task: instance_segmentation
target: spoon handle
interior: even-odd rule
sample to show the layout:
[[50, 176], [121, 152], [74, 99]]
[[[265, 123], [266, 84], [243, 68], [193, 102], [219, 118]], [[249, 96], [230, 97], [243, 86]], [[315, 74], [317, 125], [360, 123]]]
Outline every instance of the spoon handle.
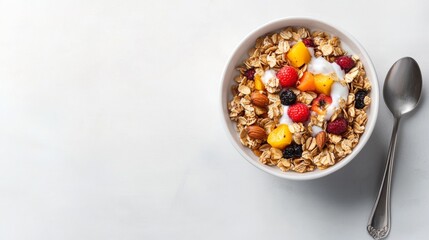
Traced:
[[390, 205], [391, 187], [393, 168], [394, 158], [397, 139], [397, 133], [400, 121], [400, 117], [395, 117], [394, 125], [390, 144], [388, 152], [388, 156], [380, 189], [371, 214], [367, 227], [369, 234], [375, 239], [381, 239], [387, 237], [390, 231], [391, 225], [391, 212]]

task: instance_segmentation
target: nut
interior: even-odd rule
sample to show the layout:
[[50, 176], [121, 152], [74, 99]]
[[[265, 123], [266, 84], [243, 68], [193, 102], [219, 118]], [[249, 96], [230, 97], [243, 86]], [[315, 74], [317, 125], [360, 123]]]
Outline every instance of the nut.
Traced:
[[321, 131], [323, 132], [319, 132], [316, 136], [316, 145], [318, 146], [319, 150], [323, 149], [324, 145], [325, 146], [327, 138], [326, 133], [327, 132]]
[[269, 100], [267, 96], [258, 92], [253, 92], [251, 95], [251, 102], [256, 106], [261, 107], [265, 107], [269, 104]]
[[266, 134], [265, 130], [261, 127], [260, 126], [252, 125], [253, 126], [248, 126], [246, 130], [249, 137], [254, 139], [258, 139], [262, 140], [266, 138]]

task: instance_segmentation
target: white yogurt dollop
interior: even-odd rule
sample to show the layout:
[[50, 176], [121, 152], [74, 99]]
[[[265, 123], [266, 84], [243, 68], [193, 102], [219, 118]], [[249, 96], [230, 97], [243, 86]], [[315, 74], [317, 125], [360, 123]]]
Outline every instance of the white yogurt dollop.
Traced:
[[262, 75], [261, 79], [265, 86], [266, 84], [267, 86], [268, 81], [273, 78], [276, 78], [276, 72], [274, 70], [270, 69], [266, 71], [265, 70], [263, 77]]
[[347, 99], [349, 93], [348, 88], [347, 86], [343, 86], [342, 84], [338, 82], [334, 82], [331, 87], [331, 94], [332, 102], [328, 107], [324, 118], [325, 120], [329, 120], [333, 114], [335, 110], [335, 108], [338, 108], [339, 106], [340, 99], [348, 100]]
[[314, 50], [311, 48], [309, 48], [310, 52], [312, 56], [312, 58], [309, 64], [308, 63], [308, 68], [307, 70], [313, 74], [321, 74], [328, 75], [332, 73], [336, 74], [339, 80], [340, 80], [344, 79], [345, 73], [337, 63], [331, 63], [322, 57], [314, 57]]
[[[331, 63], [322, 57], [314, 57], [314, 49], [309, 48], [312, 58], [308, 66], [307, 70], [313, 74], [320, 74], [329, 75], [333, 73], [337, 76], [339, 80], [344, 79], [345, 73], [337, 63]], [[331, 87], [330, 95], [332, 99], [332, 103], [326, 108], [325, 120], [329, 120], [333, 114], [336, 108], [338, 108], [340, 99], [342, 98], [346, 101], [348, 94], [348, 88], [340, 83], [338, 82], [334, 82]], [[319, 133], [313, 129], [313, 135], [315, 132]], [[320, 130], [319, 128], [315, 130]]]
[[312, 128], [312, 137], [314, 137], [319, 133], [323, 131], [323, 129], [318, 126], [314, 125], [310, 128]]
[[318, 57], [316, 58], [312, 58], [308, 66], [307, 71], [308, 71], [314, 74], [323, 74], [327, 75], [331, 73], [336, 72], [331, 64], [331, 63], [322, 57]]
[[345, 76], [345, 73], [337, 63], [334, 62], [330, 64], [332, 65], [332, 66], [335, 71], [336, 74], [339, 80], [343, 80]]
[[283, 114], [279, 120], [279, 123], [282, 124], [288, 124], [286, 125], [291, 126], [293, 124], [293, 120], [288, 116], [287, 112], [289, 108], [289, 106], [283, 106]]

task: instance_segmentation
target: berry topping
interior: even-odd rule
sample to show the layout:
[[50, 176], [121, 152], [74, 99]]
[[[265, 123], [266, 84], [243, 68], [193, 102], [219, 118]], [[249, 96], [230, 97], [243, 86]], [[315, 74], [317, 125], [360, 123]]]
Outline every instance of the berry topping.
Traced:
[[347, 72], [355, 66], [355, 62], [354, 61], [351, 57], [347, 56], [340, 56], [342, 57], [338, 57], [335, 61], [341, 68], [342, 69], [346, 72]]
[[367, 92], [364, 90], [358, 90], [355, 95], [355, 108], [360, 109], [364, 108], [365, 106], [364, 100], [366, 95], [367, 95]]
[[297, 96], [296, 95], [291, 89], [283, 89], [280, 93], [280, 99], [282, 104], [285, 105], [291, 105], [295, 103], [296, 101]]
[[287, 158], [285, 159], [292, 158], [298, 158], [302, 156], [302, 145], [299, 145], [295, 143], [292, 143], [283, 150], [283, 158]]
[[307, 47], [313, 47], [315, 46], [313, 40], [309, 38], [305, 38], [307, 39], [303, 39], [302, 41], [305, 45]]
[[252, 68], [247, 70], [244, 72], [244, 74], [248, 80], [253, 80], [254, 78], [255, 73], [255, 69]]
[[326, 109], [332, 102], [332, 98], [329, 96], [324, 95], [326, 94], [320, 94], [318, 97], [313, 100], [311, 110], [319, 114], [325, 114], [326, 110]]
[[301, 103], [295, 103], [289, 107], [287, 113], [290, 118], [295, 122], [303, 122], [307, 121], [310, 115], [310, 112], [308, 108], [305, 104]]
[[347, 129], [348, 123], [346, 119], [342, 118], [338, 118], [333, 121], [328, 123], [327, 125], [327, 129], [326, 129], [328, 133], [339, 135], [343, 134]]
[[285, 66], [279, 70], [276, 75], [279, 80], [280, 85], [283, 87], [294, 87], [298, 79], [298, 74], [294, 67], [289, 66]]

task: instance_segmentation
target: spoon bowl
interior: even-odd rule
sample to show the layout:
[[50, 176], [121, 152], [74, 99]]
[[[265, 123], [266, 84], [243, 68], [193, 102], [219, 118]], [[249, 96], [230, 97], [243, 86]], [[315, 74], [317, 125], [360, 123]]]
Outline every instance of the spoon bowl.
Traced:
[[[395, 62], [387, 74], [383, 90], [384, 101], [394, 116], [398, 117], [411, 111], [417, 106], [421, 95], [422, 83], [422, 77], [420, 69], [416, 61], [410, 57], [404, 57]], [[409, 81], [405, 81], [406, 78]]]

